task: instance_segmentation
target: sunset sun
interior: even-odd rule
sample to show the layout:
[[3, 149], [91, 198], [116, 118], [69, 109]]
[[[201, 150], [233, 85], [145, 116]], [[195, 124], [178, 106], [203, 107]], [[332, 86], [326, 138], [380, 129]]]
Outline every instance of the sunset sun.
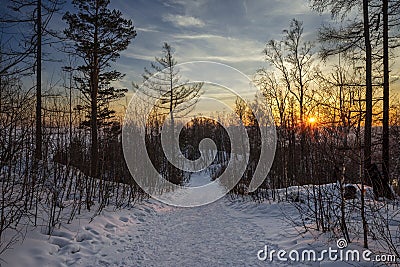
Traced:
[[314, 117], [310, 117], [309, 119], [308, 117], [308, 122], [311, 124], [313, 124], [317, 122], [317, 119]]

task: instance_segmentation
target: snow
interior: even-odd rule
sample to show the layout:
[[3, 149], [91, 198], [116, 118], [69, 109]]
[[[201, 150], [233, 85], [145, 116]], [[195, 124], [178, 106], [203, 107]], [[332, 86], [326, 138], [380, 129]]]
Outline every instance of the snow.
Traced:
[[[258, 203], [251, 201], [249, 197], [232, 199], [229, 195], [215, 202], [204, 206], [192, 208], [182, 208], [169, 206], [152, 199], [143, 201], [133, 206], [117, 210], [108, 207], [99, 215], [93, 218], [87, 214], [79, 216], [70, 224], [62, 224], [54, 230], [50, 237], [42, 232], [43, 227], [29, 227], [24, 242], [15, 244], [14, 248], [1, 255], [3, 262], [2, 266], [131, 266], [299, 266], [299, 263], [287, 261], [260, 261], [257, 256], [258, 251], [266, 247], [276, 250], [284, 249], [288, 251], [295, 249], [301, 251], [312, 248], [319, 251], [330, 246], [336, 248], [336, 240], [310, 232], [303, 233], [301, 227], [294, 227], [287, 218], [300, 222], [299, 215], [294, 205], [287, 202], [267, 202]], [[357, 266], [356, 262], [302, 262], [300, 266]], [[199, 186], [210, 181], [208, 177], [198, 176], [191, 181], [191, 186]], [[351, 248], [361, 250], [360, 244], [352, 243]], [[375, 266], [364, 262], [358, 266]]]
[[204, 186], [212, 181], [209, 176], [203, 175], [201, 174], [203, 173], [195, 173], [191, 175], [190, 180], [187, 186], [192, 187]]
[[[51, 237], [33, 232], [29, 233], [23, 245], [6, 253], [5, 261], [11, 266], [161, 266], [248, 266], [263, 265], [257, 258], [256, 252], [267, 243], [271, 236], [278, 240], [277, 232], [284, 230], [278, 211], [260, 225], [256, 223], [255, 216], [251, 213], [247, 214], [242, 210], [236, 209], [237, 204], [232, 203], [226, 198], [205, 206], [194, 208], [181, 208], [171, 207], [151, 200], [131, 209], [116, 211], [109, 210], [98, 216], [90, 223], [86, 221], [75, 234], [73, 228], [82, 224], [82, 220], [77, 221], [77, 225], [66, 226], [59, 230], [53, 232]], [[29, 245], [33, 241], [35, 245]]]

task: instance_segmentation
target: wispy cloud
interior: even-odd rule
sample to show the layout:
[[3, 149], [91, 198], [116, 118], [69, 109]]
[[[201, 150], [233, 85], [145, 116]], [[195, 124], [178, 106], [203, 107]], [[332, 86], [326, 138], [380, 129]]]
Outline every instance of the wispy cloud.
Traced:
[[205, 23], [200, 19], [190, 16], [180, 15], [168, 14], [163, 16], [163, 21], [173, 23], [175, 26], [180, 27], [204, 27], [205, 25]]
[[158, 30], [153, 28], [147, 27], [149, 28], [143, 27], [135, 27], [135, 29], [139, 32], [150, 32], [157, 33], [160, 31]]
[[[263, 59], [262, 53], [263, 43], [253, 39], [243, 38], [237, 38], [228, 36], [209, 34], [175, 34], [174, 38], [178, 53], [185, 59], [198, 60], [208, 60], [228, 63], [251, 62], [257, 62], [261, 63]], [[204, 49], [205, 46], [208, 49]]]
[[261, 67], [266, 66], [262, 52], [266, 42], [271, 39], [281, 39], [283, 29], [288, 27], [291, 19], [295, 17], [304, 21], [305, 35], [311, 39], [316, 35], [316, 27], [324, 20], [324, 16], [311, 12], [304, 0], [275, 0], [257, 1], [239, 0], [231, 1], [228, 6], [224, 1], [208, 0], [198, 0], [194, 1], [178, 0], [150, 1], [143, 0], [133, 8], [129, 4], [124, 4], [123, 10], [127, 10], [127, 15], [132, 14], [139, 33], [128, 50], [123, 52], [121, 60], [123, 60], [127, 70], [132, 69], [132, 72], [126, 71], [127, 75], [126, 79], [139, 80], [144, 67], [148, 67], [155, 56], [161, 56], [161, 47], [164, 42], [168, 42], [175, 50], [175, 58], [180, 63], [197, 60], [210, 60], [230, 65], [251, 76]]

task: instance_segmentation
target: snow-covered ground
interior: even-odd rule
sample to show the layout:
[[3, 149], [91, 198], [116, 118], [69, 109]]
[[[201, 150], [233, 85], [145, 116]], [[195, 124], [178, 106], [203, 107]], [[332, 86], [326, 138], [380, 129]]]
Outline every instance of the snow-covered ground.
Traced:
[[295, 245], [298, 238], [298, 233], [289, 231], [280, 211], [277, 206], [263, 205], [263, 210], [255, 207], [249, 209], [245, 207], [257, 204], [236, 201], [232, 203], [227, 197], [217, 202], [205, 206], [194, 208], [181, 208], [171, 207], [152, 200], [147, 201], [129, 209], [115, 211], [109, 210], [98, 216], [91, 223], [83, 219], [77, 220], [71, 225], [64, 225], [53, 233], [51, 237], [41, 234], [37, 229], [29, 233], [24, 243], [12, 250], [7, 251], [3, 258], [9, 266], [244, 266], [267, 265], [257, 259], [257, 251], [268, 245], [275, 248], [279, 246], [285, 247]]
[[[44, 227], [30, 228], [23, 244], [15, 243], [14, 248], [1, 255], [3, 266], [123, 266], [377, 266], [372, 263], [342, 262], [306, 262], [280, 261], [275, 257], [273, 262], [258, 260], [259, 251], [267, 246], [269, 251], [283, 249], [287, 251], [297, 250], [301, 252], [305, 250], [314, 249], [319, 252], [330, 247], [337, 249], [336, 240], [321, 235], [318, 239], [309, 232], [303, 233], [301, 228], [294, 228], [286, 217], [300, 221], [298, 212], [292, 204], [285, 202], [269, 202], [257, 203], [247, 199], [238, 198], [233, 200], [228, 196], [208, 205], [192, 208], [181, 208], [169, 206], [152, 199], [141, 202], [132, 207], [119, 210], [106, 209], [91, 221], [89, 216], [79, 216], [70, 224], [62, 224], [54, 230], [51, 236], [41, 233]], [[195, 177], [191, 186], [203, 184], [207, 179], [203, 177]], [[363, 251], [358, 242], [351, 243], [349, 248]]]

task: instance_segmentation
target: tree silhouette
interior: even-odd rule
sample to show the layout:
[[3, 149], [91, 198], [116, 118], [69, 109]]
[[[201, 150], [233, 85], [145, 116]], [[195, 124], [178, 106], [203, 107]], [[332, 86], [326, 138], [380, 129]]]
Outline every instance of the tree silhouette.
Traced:
[[132, 40], [136, 35], [132, 21], [124, 18], [119, 10], [111, 10], [108, 8], [110, 0], [75, 0], [71, 3], [79, 10], [74, 14], [67, 12], [63, 18], [69, 26], [64, 31], [67, 38], [73, 42], [75, 49], [74, 53], [82, 59], [82, 63], [77, 69], [81, 75], [75, 77], [81, 91], [85, 98], [87, 105], [85, 108], [90, 112], [88, 123], [91, 130], [91, 177], [97, 177], [98, 173], [98, 128], [104, 120], [112, 116], [113, 112], [108, 106], [110, 102], [123, 96], [127, 89], [122, 89], [111, 86], [111, 83], [121, 79], [124, 75], [118, 71], [110, 68], [110, 64], [120, 56], [120, 52], [126, 49]]

